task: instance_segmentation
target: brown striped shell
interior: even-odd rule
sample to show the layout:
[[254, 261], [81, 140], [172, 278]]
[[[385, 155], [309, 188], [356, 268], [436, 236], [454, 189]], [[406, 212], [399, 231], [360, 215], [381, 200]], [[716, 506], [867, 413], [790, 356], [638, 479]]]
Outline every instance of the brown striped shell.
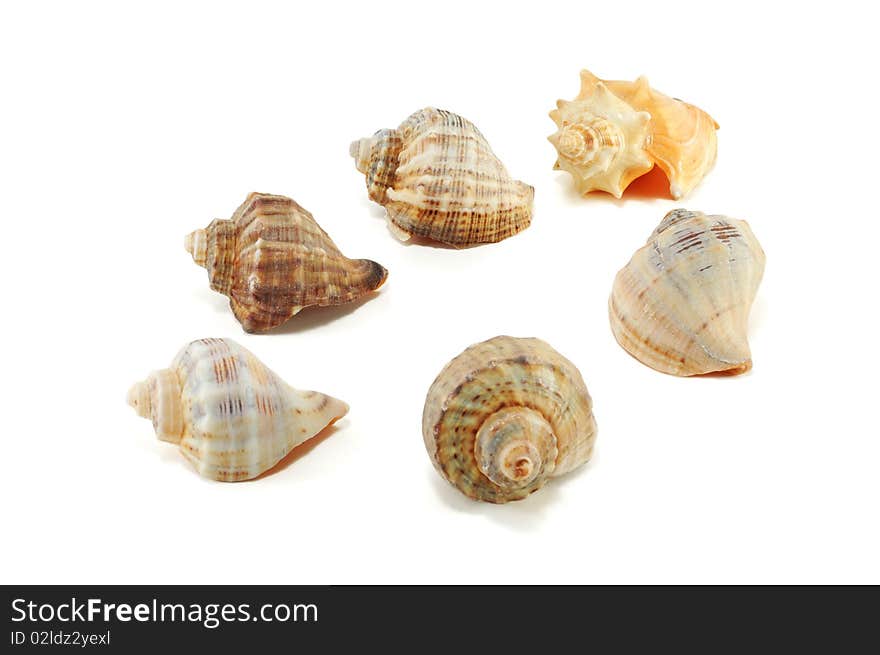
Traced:
[[465, 247], [500, 241], [527, 228], [531, 220], [534, 188], [512, 179], [481, 133], [471, 122], [449, 111], [427, 108], [410, 115], [397, 129], [383, 129], [372, 136], [352, 143], [350, 151], [358, 170], [366, 175], [366, 185], [370, 199], [384, 206], [392, 233], [403, 241], [415, 236], [459, 247]]
[[233, 313], [247, 332], [262, 332], [282, 324], [305, 307], [337, 305], [354, 301], [379, 288], [387, 277], [386, 269], [374, 261], [365, 259], [353, 260], [345, 257], [308, 211], [288, 197], [252, 192], [230, 219], [215, 219], [204, 229], [197, 230], [186, 237], [185, 246], [197, 264], [207, 269], [211, 288], [229, 297]]
[[562, 475], [586, 463], [591, 457], [597, 429], [592, 412], [592, 402], [583, 379], [575, 366], [546, 343], [537, 339], [499, 336], [470, 347], [447, 364], [433, 383], [427, 395], [423, 415], [423, 437], [431, 460], [442, 476], [464, 494], [475, 499], [496, 503], [503, 503], [524, 498], [542, 487], [550, 478]]
[[270, 469], [298, 445], [310, 439], [347, 413], [348, 407], [344, 402], [317, 392], [296, 390], [289, 386], [245, 348], [228, 339], [201, 339], [188, 344], [177, 354], [169, 368], [153, 372], [146, 380], [136, 383], [128, 393], [128, 402], [140, 416], [151, 419], [158, 439], [179, 445], [180, 451], [202, 476], [221, 481], [237, 481], [251, 479]]
[[619, 344], [639, 361], [661, 372], [681, 376], [721, 372], [736, 374], [748, 371], [753, 365], [747, 337], [749, 311], [763, 275], [765, 254], [746, 221], [678, 209], [668, 213], [644, 245], [616, 276], [609, 303], [609, 311], [612, 330]]

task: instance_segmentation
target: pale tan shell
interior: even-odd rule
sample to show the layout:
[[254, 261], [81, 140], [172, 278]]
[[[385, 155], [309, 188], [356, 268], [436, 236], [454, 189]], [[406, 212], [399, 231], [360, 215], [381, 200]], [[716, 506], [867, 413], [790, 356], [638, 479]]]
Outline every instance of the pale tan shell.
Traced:
[[580, 373], [575, 366], [546, 343], [537, 339], [500, 336], [470, 347], [447, 364], [432, 385], [427, 395], [423, 416], [423, 438], [432, 463], [444, 478], [470, 498], [496, 503], [503, 503], [524, 498], [542, 487], [550, 478], [562, 475], [586, 463], [591, 457], [597, 429], [592, 412], [592, 401]]
[[414, 236], [460, 247], [464, 247], [500, 241], [528, 227], [531, 220], [534, 188], [512, 179], [483, 136], [473, 124], [452, 112], [427, 107], [411, 115], [396, 129], [385, 129], [351, 144], [350, 153], [355, 160], [358, 171], [365, 174], [368, 194], [372, 200], [384, 206], [392, 233], [402, 241]]
[[169, 368], [153, 372], [146, 380], [136, 383], [128, 393], [128, 401], [141, 417], [152, 419], [157, 438], [179, 445], [180, 450], [202, 476], [221, 481], [237, 481], [251, 479], [270, 469], [298, 445], [312, 438], [348, 412], [348, 406], [344, 402], [318, 392], [297, 390], [290, 387], [246, 349], [229, 339], [201, 339], [188, 344], [177, 354]]
[[548, 138], [559, 154], [555, 167], [571, 174], [580, 193], [586, 194], [594, 190], [602, 190], [619, 198], [633, 180], [651, 170], [654, 164], [646, 152], [650, 114], [635, 110], [612, 94], [603, 84], [598, 83], [588, 98], [579, 98], [573, 102], [558, 100], [556, 110], [550, 112], [550, 117], [558, 124], [559, 130]]
[[[559, 108], [549, 114], [561, 129], [549, 138], [560, 154], [556, 166], [571, 173], [580, 192], [586, 194], [595, 189], [606, 191], [619, 198], [630, 183], [657, 164], [669, 180], [671, 197], [678, 200], [690, 193], [712, 167], [716, 158], [718, 125], [707, 113], [690, 104], [663, 94], [651, 88], [644, 76], [634, 82], [602, 80], [584, 69], [581, 73], [581, 91], [571, 102], [559, 101]], [[620, 132], [624, 137], [612, 142], [587, 139], [587, 144], [604, 143], [606, 148], [617, 147], [620, 153], [615, 160], [610, 154], [598, 161], [582, 156], [573, 158], [572, 134], [583, 133], [590, 134], [590, 130], [597, 134]], [[633, 116], [650, 116], [642, 132], [632, 129]], [[609, 94], [618, 102], [610, 102]], [[586, 145], [584, 151], [591, 151]]]
[[307, 306], [339, 305], [360, 299], [380, 287], [387, 279], [387, 270], [372, 260], [347, 258], [307, 211], [289, 197], [252, 192], [229, 220], [217, 219], [186, 237], [185, 246], [197, 264], [207, 269], [211, 288], [229, 297], [232, 311], [246, 332], [266, 331], [283, 323]]
[[753, 363], [747, 337], [749, 312], [763, 274], [765, 255], [746, 221], [678, 209], [667, 214], [643, 247], [636, 252], [630, 261], [616, 276], [609, 303], [609, 311], [612, 330], [619, 344], [638, 360], [659, 371], [680, 376], [698, 375], [715, 372], [742, 373], [750, 369]]

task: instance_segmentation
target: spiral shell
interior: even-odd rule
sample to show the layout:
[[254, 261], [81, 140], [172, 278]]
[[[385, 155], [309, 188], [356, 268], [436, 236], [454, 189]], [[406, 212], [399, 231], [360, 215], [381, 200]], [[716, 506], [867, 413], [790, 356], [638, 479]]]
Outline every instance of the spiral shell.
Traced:
[[444, 478], [469, 497], [494, 503], [503, 503], [524, 498], [542, 487], [550, 478], [562, 475], [586, 463], [591, 457], [597, 429], [592, 412], [592, 402], [583, 379], [575, 366], [546, 343], [537, 339], [500, 336], [470, 347], [446, 365], [432, 385], [427, 395], [423, 416], [423, 436], [431, 461]]
[[635, 179], [651, 170], [654, 164], [645, 151], [650, 116], [647, 112], [637, 111], [619, 99], [600, 83], [595, 88], [588, 102], [558, 100], [557, 109], [549, 113], [560, 129], [548, 138], [557, 149], [559, 156], [554, 168], [565, 170], [571, 174], [580, 193], [586, 194], [594, 190], [602, 190], [619, 198], [627, 186]]
[[140, 416], [152, 420], [157, 437], [161, 440], [178, 444], [181, 452], [202, 476], [220, 481], [239, 481], [254, 478], [274, 466], [295, 447], [319, 434], [323, 429], [345, 415], [349, 408], [344, 402], [318, 392], [294, 390], [247, 350], [231, 340], [209, 338], [190, 342], [178, 353], [169, 368], [153, 372], [146, 380], [136, 383], [128, 393], [128, 402]]
[[609, 303], [609, 311], [612, 330], [619, 344], [636, 359], [659, 371], [680, 376], [689, 376], [716, 372], [743, 373], [751, 368], [752, 363], [747, 334], [749, 312], [763, 274], [765, 255], [746, 221], [678, 209], [668, 213], [644, 245], [616, 276]]
[[353, 260], [345, 257], [309, 212], [287, 197], [252, 192], [229, 220], [215, 219], [204, 229], [197, 230], [186, 237], [185, 246], [197, 264], [207, 269], [211, 288], [229, 297], [233, 313], [247, 332], [265, 331], [282, 324], [306, 306], [338, 305], [354, 301], [379, 288], [387, 277], [386, 268], [368, 259]]
[[560, 153], [555, 168], [565, 170], [572, 175], [579, 191], [585, 195], [593, 190], [603, 190], [619, 198], [631, 182], [658, 165], [669, 180], [671, 197], [680, 199], [692, 191], [714, 164], [717, 150], [717, 123], [704, 111], [683, 101], [667, 96], [651, 88], [646, 78], [640, 77], [635, 82], [602, 80], [584, 69], [581, 73], [581, 89], [577, 97], [569, 102], [559, 100], [557, 109], [549, 114], [560, 129], [549, 138]]
[[370, 199], [384, 206], [392, 233], [403, 241], [414, 236], [461, 247], [500, 241], [528, 227], [531, 219], [534, 188], [512, 179], [479, 130], [464, 118], [448, 111], [426, 108], [411, 115], [396, 129], [382, 129], [372, 136], [352, 143], [350, 151], [358, 170], [366, 175], [366, 185]]

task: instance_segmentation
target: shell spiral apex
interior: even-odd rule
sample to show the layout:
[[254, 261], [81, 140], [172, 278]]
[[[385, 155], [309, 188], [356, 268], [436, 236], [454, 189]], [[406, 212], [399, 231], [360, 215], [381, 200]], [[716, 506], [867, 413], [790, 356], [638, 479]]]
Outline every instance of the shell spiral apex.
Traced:
[[211, 288], [229, 297], [233, 312], [247, 333], [266, 331], [283, 323], [307, 306], [339, 305], [360, 299], [382, 286], [387, 277], [387, 270], [376, 262], [365, 259], [353, 260], [344, 256], [311, 214], [290, 198], [252, 192], [229, 220], [219, 219], [213, 221], [204, 229], [195, 230], [186, 237], [184, 245], [197, 265], [207, 268]]
[[207, 232], [203, 229], [197, 229], [185, 237], [184, 246], [188, 253], [189, 252], [196, 264], [203, 267], [206, 265], [207, 249]]
[[590, 460], [596, 433], [596, 424], [592, 412], [592, 401], [582, 378], [576, 367], [547, 344], [537, 339], [500, 336], [470, 347], [446, 365], [432, 385], [427, 395], [423, 416], [423, 438], [433, 464], [445, 479], [470, 498], [495, 503], [504, 503], [524, 498], [542, 487], [549, 479], [571, 471]]
[[555, 167], [567, 171], [573, 176], [580, 193], [587, 193], [595, 189], [603, 190], [618, 198], [632, 181], [650, 170], [654, 165], [645, 152], [650, 114], [635, 110], [617, 98], [603, 84], [597, 84], [589, 103], [582, 101], [558, 101], [557, 108], [550, 115], [560, 128], [548, 138], [560, 154]]
[[609, 302], [609, 313], [612, 330], [618, 343], [635, 358], [658, 371], [681, 376], [721, 373], [736, 374], [748, 371], [753, 366], [747, 337], [749, 312], [764, 272], [765, 254], [746, 221], [680, 209], [668, 213], [643, 246], [615, 278]]
[[364, 174], [369, 198], [385, 207], [389, 226], [393, 234], [401, 240], [417, 237], [445, 243], [459, 248], [500, 241], [527, 228], [531, 220], [534, 190], [531, 186], [512, 179], [481, 133], [471, 122], [449, 111], [427, 108], [410, 115], [397, 129], [384, 129], [351, 144], [350, 151], [358, 171]]
[[550, 115], [559, 129], [548, 138], [557, 150], [558, 158], [554, 166], [571, 174], [580, 193], [586, 194], [594, 190], [606, 191], [619, 199], [632, 181], [645, 174], [656, 165], [662, 169], [669, 181], [670, 194], [675, 200], [684, 197], [697, 185], [714, 164], [717, 148], [716, 132], [718, 125], [708, 114], [696, 107], [652, 89], [645, 78], [641, 77], [634, 82], [602, 80], [584, 69], [581, 73], [581, 89], [577, 97], [571, 101], [560, 100]]
[[348, 412], [348, 406], [344, 402], [317, 392], [296, 390], [285, 383], [245, 348], [228, 339], [201, 339], [188, 344], [177, 354], [169, 368], [156, 371], [130, 389], [127, 399], [139, 416], [151, 419], [158, 439], [179, 445], [180, 450], [202, 476], [221, 481], [235, 481], [251, 479], [270, 469], [298, 445], [312, 438]]

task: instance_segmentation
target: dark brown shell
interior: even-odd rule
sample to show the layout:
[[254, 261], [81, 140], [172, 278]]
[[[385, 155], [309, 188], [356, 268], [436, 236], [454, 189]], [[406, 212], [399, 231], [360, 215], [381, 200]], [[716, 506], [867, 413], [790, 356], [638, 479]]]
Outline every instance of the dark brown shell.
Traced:
[[368, 259], [351, 260], [344, 256], [310, 213], [290, 198], [252, 192], [230, 219], [216, 219], [203, 230], [197, 230], [187, 237], [186, 246], [196, 262], [208, 270], [211, 288], [229, 297], [233, 313], [248, 333], [266, 331], [283, 323], [305, 307], [336, 305], [354, 301], [379, 288], [387, 278], [387, 269]]

